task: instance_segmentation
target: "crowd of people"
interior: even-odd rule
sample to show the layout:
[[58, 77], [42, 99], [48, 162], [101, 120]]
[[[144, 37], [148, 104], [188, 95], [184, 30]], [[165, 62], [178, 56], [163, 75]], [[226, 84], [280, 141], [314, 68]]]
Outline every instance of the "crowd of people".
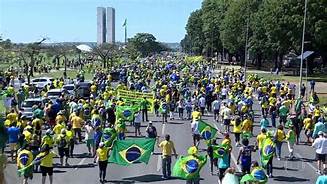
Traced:
[[[96, 71], [90, 87], [91, 95], [87, 98], [63, 95], [54, 100], [48, 100], [45, 105], [37, 104], [33, 106], [33, 117], [30, 119], [23, 115], [19, 108], [19, 103], [32, 96], [45, 96], [49, 89], [60, 87], [64, 81], [59, 79], [41, 89], [34, 89], [33, 93], [29, 93], [31, 86], [24, 86], [17, 91], [13, 90], [9, 81], [4, 93], [12, 98], [10, 106], [5, 114], [0, 126], [0, 147], [1, 151], [0, 160], [0, 180], [5, 178], [3, 173], [6, 166], [6, 156], [10, 160], [17, 163], [18, 170], [23, 179], [22, 183], [27, 184], [29, 179], [33, 179], [33, 173], [40, 170], [42, 174], [42, 184], [46, 183], [46, 176], [52, 184], [53, 178], [54, 157], [59, 156], [60, 166], [70, 166], [70, 160], [74, 155], [76, 145], [85, 143], [89, 154], [99, 166], [99, 179], [101, 183], [106, 181], [106, 172], [111, 145], [106, 145], [103, 141], [104, 132], [108, 130], [117, 132], [117, 139], [122, 140], [126, 138], [127, 126], [135, 126], [135, 137], [142, 136], [141, 123], [147, 122], [147, 127], [144, 133], [147, 138], [158, 138], [158, 147], [162, 152], [162, 179], [170, 179], [171, 175], [172, 156], [177, 157], [175, 146], [170, 137], [178, 135], [165, 135], [164, 140], [160, 142], [156, 128], [150, 120], [155, 117], [160, 117], [163, 124], [175, 119], [191, 122], [189, 127], [192, 131], [193, 141], [191, 155], [200, 154], [198, 150], [203, 138], [199, 129], [199, 121], [210, 112], [214, 115], [212, 124], [222, 125], [219, 134], [223, 135], [223, 140], [213, 139], [205, 142], [212, 175], [216, 167], [218, 171], [219, 180], [223, 183], [239, 182], [244, 176], [254, 176], [248, 183], [264, 183], [273, 177], [273, 158], [279, 161], [282, 157], [282, 146], [286, 141], [289, 152], [287, 159], [295, 159], [296, 145], [300, 143], [300, 135], [304, 134], [306, 138], [305, 143], [315, 149], [319, 176], [317, 183], [327, 183], [327, 172], [326, 163], [327, 147], [326, 106], [320, 107], [319, 98], [313, 87], [308, 94], [302, 92], [305, 86], [301, 87], [301, 96], [297, 97], [297, 86], [289, 82], [269, 81], [250, 74], [246, 80], [243, 70], [231, 68], [215, 73], [214, 68], [209, 62], [188, 63], [177, 57], [173, 57], [168, 60], [164, 58], [153, 58], [126, 66], [120, 66], [121, 70], [118, 83], [113, 80], [109, 73], [103, 70]], [[129, 102], [118, 96], [116, 91], [121, 89], [153, 93], [153, 103], [146, 98], [141, 99], [132, 122], [126, 122], [116, 117], [116, 108]], [[273, 147], [267, 161], [253, 160], [251, 155], [256, 151], [262, 156], [266, 141], [272, 142]], [[231, 149], [238, 149], [237, 164], [241, 165], [241, 173], [237, 174], [231, 163]], [[225, 145], [225, 152], [219, 158], [214, 157], [214, 145]], [[253, 104], [259, 103], [261, 120], [255, 123]], [[259, 124], [260, 131], [259, 135], [254, 135], [254, 124]], [[186, 182], [195, 184], [200, 183], [200, 176]], [[262, 177], [256, 178], [258, 171], [265, 173]], [[153, 108], [153, 116], [148, 114], [149, 108]], [[309, 95], [309, 100], [305, 102], [304, 95]], [[235, 146], [231, 141], [235, 138]], [[6, 155], [5, 150], [10, 151]]]

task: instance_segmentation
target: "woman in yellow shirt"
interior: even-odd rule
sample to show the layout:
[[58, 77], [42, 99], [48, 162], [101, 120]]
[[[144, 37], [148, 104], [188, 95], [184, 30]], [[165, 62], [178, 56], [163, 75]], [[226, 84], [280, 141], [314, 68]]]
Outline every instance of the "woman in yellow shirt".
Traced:
[[286, 137], [284, 132], [283, 129], [283, 125], [279, 125], [277, 128], [276, 135], [275, 133], [276, 145], [276, 149], [277, 159], [279, 160], [281, 159], [281, 155], [282, 145], [283, 142]]
[[99, 168], [99, 177], [100, 183], [104, 183], [106, 182], [105, 177], [106, 179], [106, 172], [108, 161], [108, 157], [110, 148], [106, 147], [105, 147], [103, 142], [101, 142], [99, 143], [99, 147], [96, 151], [96, 157], [94, 158], [94, 162], [98, 162]]
[[231, 121], [231, 123], [233, 126], [233, 133], [235, 134], [235, 138], [236, 146], [239, 146], [240, 144], [240, 136], [242, 132], [242, 125], [240, 117], [237, 117]]
[[41, 152], [38, 156], [37, 154], [36, 161], [37, 159], [40, 163], [40, 167], [42, 175], [42, 184], [45, 184], [46, 180], [46, 177], [48, 174], [50, 183], [51, 184], [53, 183], [53, 158], [57, 155], [52, 151], [48, 145], [44, 145], [42, 148]]

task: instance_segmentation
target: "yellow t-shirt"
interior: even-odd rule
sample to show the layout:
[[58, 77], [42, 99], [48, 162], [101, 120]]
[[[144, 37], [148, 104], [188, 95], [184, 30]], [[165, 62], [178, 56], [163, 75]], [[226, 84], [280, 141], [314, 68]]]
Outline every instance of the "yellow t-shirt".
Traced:
[[108, 160], [108, 154], [109, 148], [105, 147], [101, 148], [98, 148], [97, 151], [98, 156], [99, 160], [100, 161], [104, 161]]
[[262, 147], [262, 142], [265, 138], [266, 140], [266, 134], [261, 133], [257, 136], [258, 148], [261, 149]]
[[314, 109], [313, 113], [314, 111], [314, 114], [315, 117], [320, 117], [321, 113], [320, 115], [320, 109]]
[[95, 93], [97, 88], [96, 85], [92, 85], [90, 91], [93, 93]]
[[250, 132], [252, 128], [252, 121], [248, 119], [245, 119], [242, 123], [242, 130], [248, 132]]
[[74, 116], [71, 120], [72, 124], [72, 127], [75, 128], [81, 128], [83, 121], [83, 119], [78, 116]]
[[61, 131], [64, 127], [61, 123], [57, 123], [53, 129], [54, 133], [58, 135], [62, 132]]
[[50, 146], [48, 147], [53, 147], [54, 141], [52, 137], [50, 136], [45, 135], [42, 139], [42, 146], [46, 145], [46, 144]]
[[236, 133], [241, 133], [242, 123], [239, 123], [239, 125], [236, 125], [236, 121], [234, 120], [232, 120], [231, 123], [233, 126], [233, 132]]
[[58, 123], [61, 123], [65, 121], [67, 119], [62, 115], [57, 115], [55, 120], [57, 124]]
[[72, 140], [74, 136], [74, 132], [70, 130], [67, 130], [66, 133], [67, 138], [70, 140]]
[[282, 142], [285, 138], [285, 133], [281, 130], [278, 129], [277, 132], [277, 141]]
[[7, 116], [7, 120], [8, 118], [11, 122], [16, 121], [17, 121], [18, 116], [17, 113], [9, 113]]
[[27, 131], [23, 131], [23, 133], [25, 136], [25, 140], [29, 143], [32, 137], [32, 133], [30, 133], [30, 132], [26, 130]]
[[162, 155], [165, 156], [170, 156], [172, 155], [172, 151], [174, 147], [174, 143], [172, 141], [168, 141], [164, 140], [166, 141], [162, 141], [159, 145], [160, 148], [162, 148]]
[[201, 117], [201, 113], [198, 111], [193, 111], [192, 114], [192, 119], [195, 120], [199, 120]]
[[313, 122], [311, 118], [306, 118], [303, 120], [304, 128], [307, 130], [312, 130], [313, 128]]
[[38, 125], [40, 128], [43, 124], [45, 122], [41, 119], [37, 118], [33, 120], [32, 123], [33, 127], [36, 127]]
[[42, 157], [42, 159], [40, 165], [44, 167], [53, 167], [53, 157], [57, 156], [56, 155], [55, 153], [51, 151], [50, 153], [49, 151], [49, 153], [45, 155], [45, 153], [41, 153], [36, 157]]

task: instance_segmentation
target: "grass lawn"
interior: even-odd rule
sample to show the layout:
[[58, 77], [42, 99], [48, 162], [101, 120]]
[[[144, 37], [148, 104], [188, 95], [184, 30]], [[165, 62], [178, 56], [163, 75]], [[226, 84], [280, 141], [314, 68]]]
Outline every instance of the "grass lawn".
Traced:
[[[279, 75], [272, 75], [269, 73], [256, 73], [258, 76], [263, 78], [267, 80], [273, 80], [288, 81], [294, 83], [298, 83], [299, 81], [299, 76], [295, 76]], [[308, 80], [305, 75], [303, 77], [303, 82], [307, 81], [305, 80], [307, 79], [308, 81], [315, 80], [317, 82], [327, 82], [327, 75], [323, 74], [314, 74], [310, 76], [308, 76]], [[249, 73], [255, 73], [250, 71], [249, 71]]]
[[[43, 73], [39, 75], [38, 73], [34, 75], [36, 76], [34, 77], [49, 77], [58, 78], [63, 77], [63, 75], [64, 71], [60, 70], [61, 71], [53, 71], [49, 73]], [[77, 70], [67, 70], [67, 77], [74, 78], [76, 78], [77, 74], [78, 74], [79, 70], [75, 69]], [[93, 78], [93, 74], [91, 73], [89, 73], [85, 72], [85, 79], [87, 80], [91, 80]]]

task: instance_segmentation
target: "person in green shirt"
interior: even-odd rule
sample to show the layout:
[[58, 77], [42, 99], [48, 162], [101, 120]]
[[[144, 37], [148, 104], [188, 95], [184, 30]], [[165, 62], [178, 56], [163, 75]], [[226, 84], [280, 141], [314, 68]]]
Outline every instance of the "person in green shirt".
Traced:
[[284, 104], [279, 108], [280, 125], [281, 123], [284, 127], [287, 121], [287, 117], [289, 112], [289, 108]]
[[147, 123], [148, 121], [148, 111], [147, 111], [148, 109], [149, 101], [147, 101], [146, 97], [144, 97], [140, 104], [140, 108], [142, 111], [142, 121], [145, 122], [145, 119]]
[[290, 125], [289, 128], [290, 128], [288, 132], [287, 131], [286, 139], [288, 144], [288, 148], [290, 153], [289, 158], [292, 159], [294, 158], [294, 145], [296, 141], [296, 135], [294, 125]]

